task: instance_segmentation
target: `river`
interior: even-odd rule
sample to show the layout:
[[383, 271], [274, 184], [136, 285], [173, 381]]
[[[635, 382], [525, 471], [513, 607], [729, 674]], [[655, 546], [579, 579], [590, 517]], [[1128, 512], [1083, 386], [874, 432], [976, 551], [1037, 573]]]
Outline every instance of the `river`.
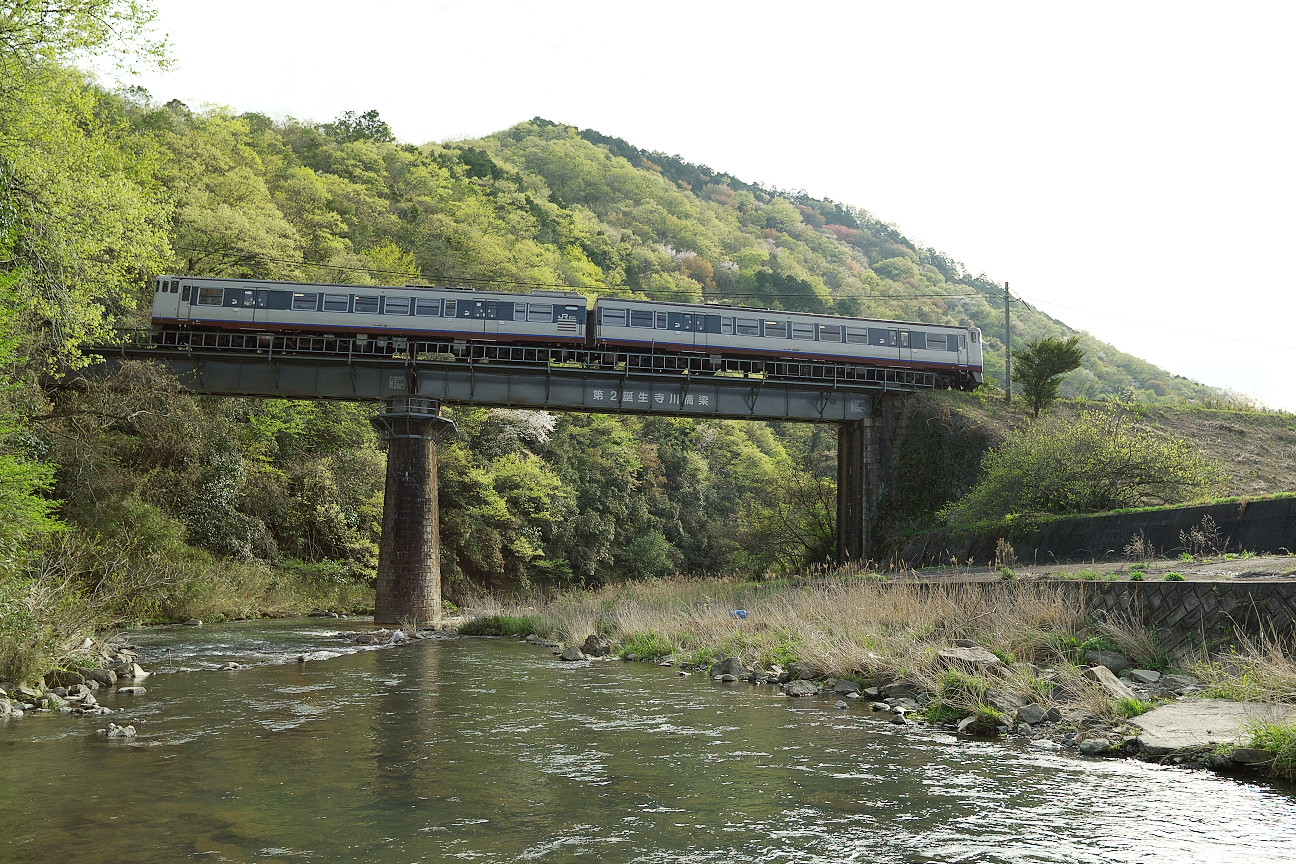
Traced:
[[[743, 684], [722, 685], [647, 665], [612, 662], [561, 664], [545, 650], [508, 640], [449, 638], [378, 650], [354, 650], [329, 660], [290, 662], [303, 650], [342, 649], [328, 634], [363, 622], [299, 621], [156, 629], [130, 634], [152, 675], [142, 696], [105, 695], [100, 702], [122, 711], [114, 717], [29, 716], [0, 725], [0, 862], [110, 864], [367, 862], [374, 864], [453, 861], [484, 862], [983, 862], [987, 864], [1157, 862], [1296, 862], [1296, 797], [1286, 788], [1126, 760], [1090, 760], [1013, 744], [965, 740], [925, 727], [900, 728], [871, 718], [865, 705], [836, 710], [833, 700], [792, 700]], [[139, 737], [127, 743], [95, 736], [108, 720], [136, 725]], [[213, 668], [227, 660], [256, 665], [232, 672]]]

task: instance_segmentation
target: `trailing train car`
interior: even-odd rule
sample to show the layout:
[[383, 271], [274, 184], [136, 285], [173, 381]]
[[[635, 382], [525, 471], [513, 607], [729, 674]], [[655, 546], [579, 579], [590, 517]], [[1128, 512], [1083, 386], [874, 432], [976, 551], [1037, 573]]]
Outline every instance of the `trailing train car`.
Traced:
[[570, 292], [538, 292], [523, 294], [443, 288], [379, 287], [170, 276], [156, 279], [152, 316], [153, 326], [272, 332], [314, 333], [365, 338], [402, 336], [433, 340], [499, 340], [580, 346], [586, 342], [587, 306], [584, 296]]
[[594, 311], [597, 346], [656, 351], [677, 351], [723, 356], [741, 356], [860, 364], [929, 370], [946, 374], [960, 386], [972, 388], [983, 382], [983, 359], [981, 335], [977, 328], [864, 319], [752, 308], [599, 298]]
[[156, 279], [152, 315], [155, 331], [170, 328], [277, 335], [324, 335], [366, 341], [403, 338], [462, 345], [469, 343], [503, 346], [522, 344], [603, 352], [589, 362], [612, 364], [618, 351], [637, 358], [670, 356], [702, 358], [672, 367], [706, 371], [724, 368], [718, 361], [755, 361], [743, 367], [761, 371], [764, 361], [799, 361], [913, 369], [934, 372], [951, 385], [971, 390], [983, 382], [981, 333], [975, 328], [866, 319], [764, 309], [656, 301], [599, 298], [591, 310], [583, 296], [574, 292], [534, 291], [528, 294], [448, 288], [362, 286], [171, 276]]

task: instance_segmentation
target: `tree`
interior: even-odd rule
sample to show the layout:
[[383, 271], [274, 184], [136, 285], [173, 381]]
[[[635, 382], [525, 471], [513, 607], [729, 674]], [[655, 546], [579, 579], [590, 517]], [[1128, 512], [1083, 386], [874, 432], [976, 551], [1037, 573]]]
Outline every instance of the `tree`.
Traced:
[[1034, 416], [1038, 417], [1041, 410], [1057, 398], [1061, 376], [1080, 367], [1085, 353], [1078, 347], [1079, 335], [1065, 339], [1045, 337], [1031, 342], [1024, 348], [1012, 350], [1021, 391], [1032, 407]]
[[347, 143], [363, 140], [370, 140], [383, 143], [392, 143], [395, 139], [389, 124], [382, 120], [377, 109], [371, 109], [359, 115], [352, 111], [343, 112], [334, 122], [321, 125], [320, 130], [341, 143]]
[[1219, 482], [1220, 472], [1186, 441], [1133, 425], [1127, 412], [1115, 408], [1084, 411], [1079, 418], [1049, 418], [1014, 431], [997, 447], [987, 452], [982, 463], [984, 478], [969, 494], [945, 507], [940, 515], [954, 524], [967, 523], [1019, 513], [1097, 513], [1121, 508], [1181, 503], [1211, 492]]

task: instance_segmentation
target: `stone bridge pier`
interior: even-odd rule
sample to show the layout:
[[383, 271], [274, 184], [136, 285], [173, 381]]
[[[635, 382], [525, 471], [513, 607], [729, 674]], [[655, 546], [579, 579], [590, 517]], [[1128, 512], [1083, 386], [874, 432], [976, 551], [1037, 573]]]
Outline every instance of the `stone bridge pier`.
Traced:
[[385, 411], [372, 421], [388, 442], [385, 494], [375, 593], [375, 622], [386, 624], [427, 624], [441, 619], [440, 549], [437, 470], [437, 440], [454, 427], [452, 421], [440, 417], [440, 402], [419, 397], [403, 396], [388, 399]]
[[882, 491], [883, 446], [885, 442], [883, 427], [892, 410], [892, 400], [883, 394], [872, 400], [871, 416], [838, 424], [837, 471], [837, 538], [836, 558], [838, 564], [867, 562], [873, 557], [872, 530], [875, 513]]

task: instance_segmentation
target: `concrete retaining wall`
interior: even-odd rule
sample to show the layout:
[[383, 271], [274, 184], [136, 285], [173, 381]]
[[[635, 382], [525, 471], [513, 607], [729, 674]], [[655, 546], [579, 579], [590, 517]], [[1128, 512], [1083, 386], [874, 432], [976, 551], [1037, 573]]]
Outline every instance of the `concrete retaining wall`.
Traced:
[[1203, 649], [1216, 653], [1238, 646], [1240, 633], [1247, 637], [1279, 642], [1290, 651], [1296, 646], [1296, 583], [1182, 582], [1059, 582], [1068, 590], [1080, 593], [1090, 616], [1110, 615], [1130, 617], [1157, 633], [1161, 647], [1175, 658], [1199, 656]]
[[993, 559], [998, 539], [1005, 538], [1013, 545], [1018, 561], [1043, 563], [1118, 558], [1134, 536], [1141, 532], [1159, 555], [1173, 556], [1184, 550], [1180, 535], [1200, 525], [1205, 517], [1213, 519], [1229, 550], [1272, 554], [1296, 550], [1296, 497], [1248, 502], [1177, 508], [1159, 511], [1070, 518], [1039, 525], [1023, 525], [969, 532], [932, 532], [906, 544], [897, 556], [912, 567], [957, 560], [984, 563]]

